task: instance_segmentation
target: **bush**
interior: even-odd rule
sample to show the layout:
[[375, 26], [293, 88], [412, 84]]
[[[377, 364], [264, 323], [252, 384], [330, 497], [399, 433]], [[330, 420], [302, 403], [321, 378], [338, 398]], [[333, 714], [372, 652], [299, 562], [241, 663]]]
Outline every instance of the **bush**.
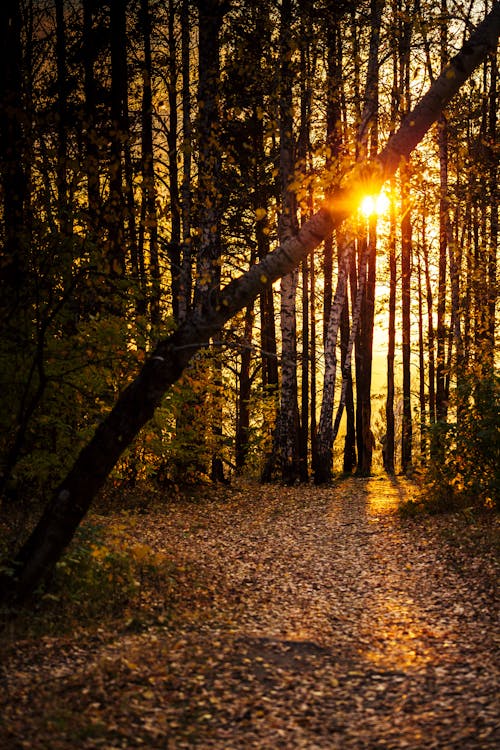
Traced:
[[17, 634], [36, 635], [71, 631], [76, 627], [92, 628], [121, 621], [127, 628], [131, 622], [136, 627], [158, 622], [162, 623], [169, 618], [177, 585], [177, 569], [169, 557], [137, 539], [137, 517], [122, 514], [107, 518], [96, 516], [81, 525], [66, 552], [51, 576], [35, 594], [28, 608], [22, 608], [16, 613], [0, 611], [0, 628], [9, 621]]
[[133, 561], [125, 549], [113, 542], [106, 539], [104, 527], [87, 522], [78, 531], [72, 544], [62, 559], [57, 565], [49, 591], [42, 595], [44, 599], [56, 601], [67, 613], [78, 611], [80, 619], [88, 620], [104, 616], [115, 616], [121, 613], [136, 592], [137, 584], [134, 576]]
[[427, 504], [436, 510], [452, 510], [470, 507], [498, 509], [500, 490], [500, 378], [493, 374], [488, 377], [467, 376], [457, 391], [456, 421], [447, 423], [440, 421], [430, 427], [431, 454], [426, 477], [427, 493]]

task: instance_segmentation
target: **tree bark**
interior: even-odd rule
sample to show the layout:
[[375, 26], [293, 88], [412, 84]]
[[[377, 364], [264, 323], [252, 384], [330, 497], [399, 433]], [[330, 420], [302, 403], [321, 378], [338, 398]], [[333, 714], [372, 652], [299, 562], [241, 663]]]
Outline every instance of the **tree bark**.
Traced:
[[[419, 366], [419, 409], [420, 423], [419, 427], [420, 445], [420, 461], [424, 460], [426, 451], [426, 401], [425, 378], [425, 355], [424, 336], [423, 295], [421, 251], [419, 249], [418, 256], [417, 270], [418, 292], [418, 344]], [[422, 246], [425, 241], [425, 233], [423, 233]]]
[[141, 213], [139, 229], [139, 239], [136, 268], [134, 270], [137, 275], [139, 289], [143, 298], [140, 302], [139, 311], [144, 312], [146, 308], [146, 278], [144, 245], [146, 234], [149, 234], [149, 252], [152, 286], [149, 299], [151, 323], [155, 324], [159, 321], [160, 311], [160, 275], [158, 245], [158, 225], [156, 205], [156, 192], [154, 166], [153, 137], [152, 69], [151, 34], [151, 22], [149, 0], [141, 0], [140, 9], [140, 23], [143, 41], [142, 88], [141, 124], [141, 168], [142, 174], [141, 197]]
[[339, 268], [337, 285], [328, 323], [325, 345], [325, 358], [322, 401], [317, 440], [317, 464], [315, 472], [315, 483], [319, 484], [331, 481], [332, 473], [333, 449], [333, 441], [332, 418], [337, 368], [337, 339], [346, 297], [348, 273], [350, 256], [354, 251], [354, 242], [347, 239], [339, 260]]
[[0, 603], [12, 605], [24, 601], [56, 563], [97, 494], [125, 449], [129, 446], [141, 428], [152, 416], [167, 390], [179, 377], [196, 352], [207, 345], [211, 337], [217, 334], [228, 320], [245, 307], [270, 284], [297, 266], [337, 226], [358, 206], [361, 194], [368, 181], [379, 186], [396, 171], [402, 159], [406, 159], [465, 80], [497, 44], [500, 31], [500, 4], [496, 4], [459, 53], [444, 70], [398, 130], [390, 139], [374, 164], [357, 168], [351, 175], [349, 183], [335, 191], [331, 199], [289, 239], [263, 260], [229, 283], [209, 300], [204, 311], [195, 311], [172, 335], [158, 343], [135, 378], [123, 391], [111, 412], [105, 417], [92, 438], [84, 447], [69, 472], [56, 489], [40, 520], [26, 542], [12, 560], [4, 563], [13, 575], [4, 572], [1, 577]]
[[[446, 420], [448, 408], [446, 394], [446, 363], [445, 359], [446, 331], [445, 323], [447, 291], [446, 287], [447, 267], [447, 253], [449, 229], [448, 171], [448, 130], [446, 118], [443, 113], [439, 119], [437, 132], [439, 153], [440, 175], [439, 224], [439, 270], [437, 310], [436, 351], [437, 356], [436, 367], [436, 415], [438, 420]], [[444, 64], [447, 53], [447, 23], [448, 17], [447, 0], [441, 0], [440, 35], [440, 49], [441, 63]]]
[[[362, 311], [356, 344], [356, 433], [358, 452], [358, 460], [357, 469], [358, 473], [365, 476], [371, 473], [374, 440], [371, 428], [371, 389], [376, 266], [377, 240], [377, 220], [375, 215], [369, 221], [367, 242], [369, 251], [362, 305]], [[377, 153], [378, 147], [379, 62], [380, 30], [384, 0], [371, 0], [370, 11], [370, 43], [367, 74], [363, 108], [357, 139], [359, 154], [358, 158], [365, 159], [368, 155]]]
[[238, 392], [237, 419], [235, 439], [235, 465], [238, 472], [243, 470], [248, 456], [250, 425], [250, 403], [252, 379], [250, 370], [252, 357], [252, 334], [254, 323], [254, 304], [252, 303], [245, 310], [244, 324], [243, 347], [241, 353], [241, 367], [238, 376]]
[[182, 0], [181, 11], [181, 57], [182, 79], [182, 137], [183, 171], [181, 187], [182, 217], [182, 254], [179, 287], [179, 305], [178, 312], [179, 322], [184, 322], [191, 309], [192, 275], [191, 209], [192, 205], [191, 192], [191, 155], [192, 147], [191, 140], [192, 134], [191, 117], [190, 44], [190, 23], [189, 0]]
[[124, 251], [125, 227], [125, 205], [123, 183], [124, 172], [123, 157], [124, 144], [126, 136], [124, 117], [125, 100], [127, 95], [126, 20], [125, 8], [127, 0], [111, 0], [110, 5], [111, 70], [111, 122], [109, 134], [110, 146], [109, 193], [106, 214], [106, 223], [108, 231], [108, 246], [107, 259], [110, 275], [120, 277], [125, 274], [125, 255]]
[[[170, 241], [168, 245], [168, 253], [170, 264], [173, 317], [175, 321], [179, 321], [181, 272], [181, 214], [178, 165], [177, 161], [178, 141], [177, 86], [177, 48], [175, 34], [175, 16], [173, 0], [169, 0], [168, 17], [168, 83], [169, 123], [167, 135], [168, 151], [171, 227]], [[213, 129], [213, 123], [204, 122], [202, 117], [200, 122], [202, 138], [217, 138], [217, 134], [202, 129], [205, 125]], [[207, 85], [212, 83], [213, 78], [218, 75], [218, 63], [215, 70], [211, 70], [207, 77]], [[199, 95], [200, 99], [209, 92], [203, 90], [202, 77], [201, 75]], [[207, 57], [206, 59], [200, 59], [200, 65], [214, 65]], [[206, 19], [200, 15], [200, 23], [205, 23]], [[215, 110], [214, 115], [214, 122], [218, 119]], [[218, 170], [213, 171], [219, 179]], [[208, 192], [206, 200], [211, 196]], [[215, 54], [219, 55], [218, 48]], [[206, 189], [205, 183], [202, 190]], [[218, 29], [216, 33], [218, 38]]]
[[67, 173], [68, 149], [68, 140], [67, 83], [66, 38], [66, 29], [63, 0], [56, 0], [55, 6], [56, 14], [56, 48], [57, 68], [58, 114], [57, 175], [58, 213], [59, 230], [64, 238], [70, 236], [72, 230], [68, 203], [68, 177]]
[[[280, 317], [282, 348], [281, 364], [282, 368], [280, 410], [277, 425], [277, 451], [280, 461], [282, 477], [286, 483], [291, 484], [300, 477], [299, 468], [299, 422], [297, 372], [296, 294], [298, 279], [298, 271], [294, 268], [289, 274], [285, 274], [281, 280], [281, 300]], [[297, 233], [297, 211], [295, 195], [290, 186], [295, 168], [293, 132], [293, 108], [290, 28], [292, 24], [292, 9], [291, 0], [283, 0], [281, 5], [280, 34], [281, 67], [280, 72], [280, 163], [281, 185], [281, 211], [278, 230], [279, 241], [283, 243]]]
[[488, 112], [488, 181], [490, 212], [490, 238], [488, 250], [487, 285], [488, 323], [488, 345], [486, 367], [494, 368], [495, 350], [495, 338], [496, 334], [495, 325], [498, 294], [497, 271], [498, 240], [499, 230], [499, 220], [498, 155], [497, 117], [498, 95], [498, 66], [497, 57], [492, 55], [491, 60], [490, 86]]
[[[429, 255], [429, 248], [425, 234], [422, 241], [422, 248], [424, 264], [427, 316], [427, 333], [428, 349], [427, 353], [428, 367], [428, 393], [429, 415], [429, 423], [433, 425], [436, 420], [435, 377], [435, 340], [433, 316], [433, 302], [432, 285], [430, 276]], [[426, 222], [426, 215], [424, 211], [423, 217], [424, 227]]]
[[[220, 73], [220, 31], [226, 10], [225, 3], [220, 0], [199, 0], [199, 59], [198, 63], [199, 149], [198, 176], [200, 237], [197, 258], [197, 273], [194, 304], [202, 312], [210, 307], [211, 296], [218, 295], [220, 289], [221, 229], [221, 173], [222, 169], [221, 156], [220, 109], [218, 93]], [[214, 481], [224, 481], [223, 461], [220, 454], [222, 431], [222, 402], [215, 397], [211, 429], [213, 450], [210, 475]], [[210, 365], [214, 372], [214, 383], [216, 391], [220, 391], [222, 361], [217, 357]], [[179, 295], [178, 282], [173, 279], [174, 292]], [[175, 153], [171, 153], [171, 166], [176, 157]], [[174, 309], [178, 310], [178, 301]]]
[[411, 399], [411, 281], [412, 255], [412, 236], [411, 209], [409, 197], [410, 189], [410, 174], [409, 165], [405, 164], [401, 172], [401, 276], [402, 310], [402, 343], [403, 397], [402, 434], [402, 447], [401, 466], [403, 474], [409, 472], [412, 466], [412, 422]]
[[100, 225], [101, 211], [100, 181], [99, 172], [98, 139], [96, 128], [96, 85], [94, 71], [95, 50], [93, 24], [92, 0], [83, 0], [83, 17], [82, 50], [84, 73], [84, 91], [85, 95], [84, 110], [84, 121], [86, 160], [85, 168], [87, 179], [88, 225], [91, 235], [96, 236]]
[[342, 381], [340, 397], [335, 418], [333, 425], [332, 436], [332, 444], [335, 440], [339, 431], [342, 415], [348, 403], [347, 399], [351, 382], [351, 363], [354, 344], [357, 337], [360, 325], [364, 295], [364, 288], [366, 281], [366, 270], [369, 260], [370, 246], [365, 242], [361, 252], [359, 273], [352, 315], [352, 322], [351, 329], [346, 351], [345, 359], [342, 371]]
[[17, 306], [25, 286], [27, 270], [26, 265], [26, 250], [27, 242], [25, 212], [27, 197], [25, 167], [25, 135], [27, 124], [27, 117], [22, 96], [23, 88], [22, 72], [23, 68], [21, 37], [21, 3], [17, 0], [6, 0], [0, 4], [0, 41], [2, 58], [0, 62], [0, 171], [2, 186], [4, 237], [3, 255], [0, 271], [0, 304], [3, 314], [7, 315]]
[[396, 286], [397, 282], [396, 273], [396, 221], [394, 201], [393, 182], [391, 180], [390, 234], [389, 239], [389, 308], [388, 331], [387, 372], [387, 392], [385, 414], [386, 412], [386, 431], [382, 446], [383, 456], [383, 465], [386, 472], [390, 475], [394, 475], [395, 471], [395, 417], [394, 413], [395, 379], [394, 366], [395, 358]]

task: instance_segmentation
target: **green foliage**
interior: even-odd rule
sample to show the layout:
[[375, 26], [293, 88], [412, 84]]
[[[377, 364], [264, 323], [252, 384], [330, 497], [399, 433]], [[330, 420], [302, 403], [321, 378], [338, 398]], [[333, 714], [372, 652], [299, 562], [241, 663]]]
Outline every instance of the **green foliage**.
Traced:
[[[49, 296], [38, 301], [37, 307], [28, 305], [22, 314], [18, 309], [9, 326], [2, 329], [0, 340], [0, 367], [3, 398], [0, 402], [0, 468], [10, 478], [4, 492], [12, 499], [25, 499], [48, 491], [76, 457], [83, 443], [90, 437], [98, 423], [114, 404], [119, 389], [138, 368], [147, 344], [147, 322], [136, 317], [133, 328], [127, 315], [91, 309], [104, 303], [99, 297], [102, 278], [83, 274], [80, 282], [73, 290], [73, 296], [66, 299], [64, 291], [55, 301]], [[116, 289], [114, 300], [127, 310], [133, 308], [133, 290]]]
[[19, 611], [15, 629], [20, 632], [26, 629], [30, 633], [65, 632], [77, 626], [93, 626], [119, 619], [136, 627], [146, 618], [163, 621], [168, 614], [170, 599], [176, 583], [176, 571], [170, 557], [137, 540], [137, 517], [121, 514], [111, 520], [97, 517], [81, 525], [67, 551], [56, 567], [50, 579], [36, 593], [28, 611]]
[[500, 378], [493, 373], [489, 376], [471, 375], [464, 379], [456, 394], [456, 410], [458, 417], [454, 423], [437, 422], [430, 428], [431, 456], [426, 476], [427, 492], [426, 504], [431, 509], [439, 511], [473, 508], [498, 508], [500, 492]]
[[41, 597], [47, 600], [51, 600], [68, 612], [77, 610], [82, 618], [90, 620], [97, 617], [118, 615], [130, 601], [136, 590], [137, 584], [134, 577], [133, 560], [124, 548], [112, 540], [106, 541], [103, 527], [88, 522], [80, 528], [73, 543], [67, 553], [57, 565], [51, 588]]

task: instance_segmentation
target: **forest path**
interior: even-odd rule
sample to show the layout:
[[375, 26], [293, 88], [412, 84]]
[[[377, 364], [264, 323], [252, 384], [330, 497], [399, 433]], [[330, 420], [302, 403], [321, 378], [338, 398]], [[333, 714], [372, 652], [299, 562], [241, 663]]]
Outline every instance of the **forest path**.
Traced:
[[177, 581], [169, 615], [137, 633], [101, 630], [77, 637], [53, 637], [9, 649], [4, 659], [4, 691], [0, 703], [0, 750], [45, 750], [142, 748], [165, 750], [188, 748], [247, 750], [340, 749], [483, 750], [500, 746], [498, 602], [495, 597], [496, 562], [488, 555], [469, 556], [444, 537], [449, 518], [429, 518], [418, 522], [399, 518], [397, 502], [415, 490], [410, 483], [383, 478], [351, 479], [330, 488], [288, 488], [248, 485], [218, 491], [210, 501], [176, 503], [165, 512], [141, 517], [141, 539], [172, 557], [177, 567]]

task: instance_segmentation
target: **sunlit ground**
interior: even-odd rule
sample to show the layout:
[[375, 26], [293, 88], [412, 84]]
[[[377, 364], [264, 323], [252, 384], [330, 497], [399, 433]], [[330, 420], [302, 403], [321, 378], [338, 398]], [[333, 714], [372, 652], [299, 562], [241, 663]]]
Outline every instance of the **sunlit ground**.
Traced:
[[[411, 596], [411, 580], [412, 564], [417, 561], [410, 556], [406, 558], [400, 554], [404, 549], [404, 541], [398, 533], [398, 528], [396, 524], [391, 531], [394, 552], [399, 551], [398, 558], [382, 560], [377, 559], [377, 569], [386, 569], [388, 579], [397, 580], [397, 573], [403, 582], [407, 579], [409, 585], [402, 587], [400, 592], [388, 589], [382, 585], [376, 585], [367, 600], [367, 614], [373, 647], [362, 655], [379, 668], [394, 670], [421, 667], [436, 660], [437, 654], [435, 647], [438, 635], [429, 625], [424, 614]], [[381, 517], [392, 514], [397, 510], [398, 503], [407, 496], [407, 491], [396, 478], [391, 481], [372, 478], [366, 482], [365, 489], [367, 496], [367, 514], [369, 523], [376, 524]], [[375, 534], [373, 554], [378, 557]]]
[[377, 516], [391, 514], [397, 511], [399, 503], [409, 498], [406, 484], [402, 483], [395, 477], [391, 479], [374, 477], [367, 480], [365, 486], [365, 491], [367, 494], [367, 507], [368, 515]]
[[412, 600], [405, 603], [405, 597], [388, 597], [384, 594], [373, 596], [370, 601], [371, 619], [371, 636], [376, 646], [363, 654], [366, 659], [377, 667], [387, 670], [403, 670], [425, 666], [438, 660], [438, 654], [434, 645], [431, 641], [437, 641], [438, 636], [433, 632], [422, 618], [422, 613]]

